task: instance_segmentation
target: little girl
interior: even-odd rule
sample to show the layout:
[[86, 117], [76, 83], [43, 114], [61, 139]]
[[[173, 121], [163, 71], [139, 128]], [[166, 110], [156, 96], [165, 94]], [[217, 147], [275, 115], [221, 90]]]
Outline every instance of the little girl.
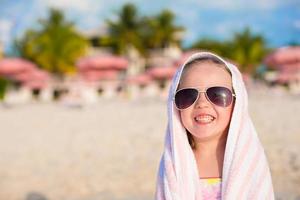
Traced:
[[247, 108], [247, 93], [240, 73], [236, 67], [218, 56], [208, 52], [200, 52], [191, 56], [177, 72], [173, 80], [170, 90], [168, 104], [168, 123], [165, 141], [165, 149], [160, 164], [158, 176], [156, 196], [156, 200], [199, 200], [226, 199], [230, 200], [239, 199], [274, 199], [273, 189], [270, 172], [264, 151], [249, 116]]

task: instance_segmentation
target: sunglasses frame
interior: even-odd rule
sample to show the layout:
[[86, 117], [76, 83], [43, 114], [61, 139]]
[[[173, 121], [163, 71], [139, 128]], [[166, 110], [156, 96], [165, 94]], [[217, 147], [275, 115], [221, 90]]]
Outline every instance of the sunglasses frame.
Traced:
[[[207, 100], [211, 103], [216, 106], [223, 107], [227, 107], [231, 104], [232, 104], [234, 98], [236, 98], [236, 96], [233, 90], [230, 89], [226, 87], [222, 86], [210, 86], [212, 87], [207, 87], [203, 90], [199, 90], [201, 89], [195, 87], [191, 87], [181, 88], [181, 89], [176, 91], [174, 96], [173, 97], [173, 101], [175, 105], [175, 107], [179, 110], [184, 110], [190, 107], [196, 102], [197, 102], [200, 97], [201, 92], [202, 93], [205, 93], [205, 96]], [[207, 91], [209, 88], [213, 88], [214, 87], [220, 87], [228, 89], [230, 91], [233, 98], [229, 105], [227, 106], [220, 106], [212, 102], [207, 95]], [[193, 89], [197, 90], [198, 93], [197, 96], [196, 100], [191, 105], [187, 107], [182, 109], [178, 108], [176, 104], [175, 97], [178, 92], [182, 90], [184, 90], [185, 89]]]

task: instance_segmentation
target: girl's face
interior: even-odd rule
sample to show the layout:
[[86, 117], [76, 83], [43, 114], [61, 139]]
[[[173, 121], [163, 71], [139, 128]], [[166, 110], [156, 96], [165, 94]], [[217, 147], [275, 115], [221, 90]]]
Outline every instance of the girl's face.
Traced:
[[[206, 98], [205, 93], [201, 93], [199, 98], [194, 104], [187, 108], [179, 111], [181, 119], [183, 125], [192, 135], [195, 141], [195, 142], [200, 141], [218, 138], [226, 133], [227, 135], [227, 129], [230, 122], [232, 110], [233, 110], [233, 102], [227, 107], [221, 107], [213, 104]], [[199, 62], [201, 63], [196, 63], [191, 66], [189, 66], [183, 74], [178, 88], [179, 89], [190, 87], [198, 88], [202, 91], [209, 87], [216, 86], [223, 86], [228, 88], [231, 90], [232, 87], [231, 76], [225, 69], [211, 62]]]

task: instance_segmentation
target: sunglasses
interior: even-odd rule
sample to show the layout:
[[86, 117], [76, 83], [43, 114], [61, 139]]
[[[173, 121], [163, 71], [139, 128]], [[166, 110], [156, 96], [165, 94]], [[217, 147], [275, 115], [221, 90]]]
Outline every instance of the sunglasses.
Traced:
[[221, 107], [225, 107], [229, 106], [232, 102], [235, 95], [231, 90], [225, 87], [220, 86], [216, 86], [212, 87], [206, 88], [203, 92], [195, 88], [184, 88], [177, 91], [174, 98], [175, 98], [175, 103], [176, 107], [180, 110], [185, 109], [189, 107], [195, 103], [198, 99], [200, 95], [200, 93], [205, 93], [206, 98], [213, 104]]

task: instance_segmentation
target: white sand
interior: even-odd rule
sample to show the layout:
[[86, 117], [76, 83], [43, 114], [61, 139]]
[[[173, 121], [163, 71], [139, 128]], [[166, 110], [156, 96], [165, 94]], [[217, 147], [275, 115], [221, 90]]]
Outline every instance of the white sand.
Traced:
[[[101, 100], [98, 104], [84, 108], [67, 108], [53, 103], [49, 104], [34, 103], [10, 108], [0, 107], [1, 138], [0, 143], [0, 199], [11, 200], [24, 200], [34, 193], [42, 194], [51, 200], [95, 200], [102, 199], [107, 200], [152, 199], [155, 187], [156, 173], [163, 146], [163, 142], [167, 119], [165, 102], [161, 100], [149, 100], [145, 99], [138, 101], [114, 100]], [[251, 98], [250, 105], [251, 115], [264, 145], [271, 164], [277, 199], [294, 199], [300, 195], [300, 97], [283, 96], [261, 92], [250, 91]], [[270, 97], [274, 97], [273, 101], [269, 101]]]

